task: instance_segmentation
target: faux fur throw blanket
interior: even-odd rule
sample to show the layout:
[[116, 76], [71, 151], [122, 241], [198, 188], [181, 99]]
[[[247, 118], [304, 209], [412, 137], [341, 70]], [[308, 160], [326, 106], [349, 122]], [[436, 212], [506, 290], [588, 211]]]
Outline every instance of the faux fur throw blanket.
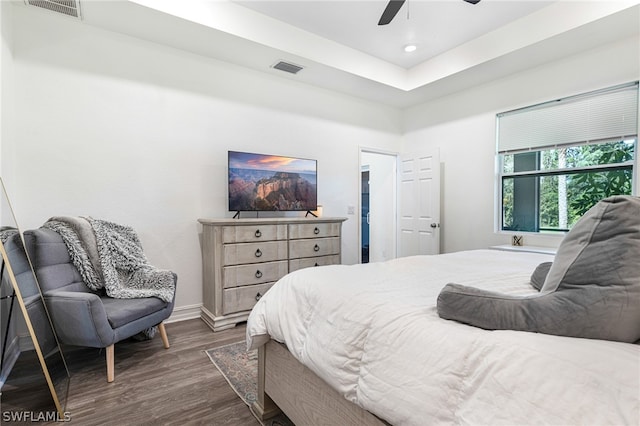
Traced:
[[17, 228], [8, 226], [4, 226], [0, 227], [0, 241], [4, 244], [10, 238], [14, 235], [18, 233], [18, 232]]
[[108, 296], [121, 299], [134, 298], [157, 297], [166, 302], [170, 302], [173, 298], [175, 291], [174, 275], [171, 271], [158, 269], [148, 263], [137, 234], [131, 227], [89, 217], [52, 217], [43, 226], [60, 234], [66, 245], [72, 260], [87, 286], [93, 290], [105, 289]]

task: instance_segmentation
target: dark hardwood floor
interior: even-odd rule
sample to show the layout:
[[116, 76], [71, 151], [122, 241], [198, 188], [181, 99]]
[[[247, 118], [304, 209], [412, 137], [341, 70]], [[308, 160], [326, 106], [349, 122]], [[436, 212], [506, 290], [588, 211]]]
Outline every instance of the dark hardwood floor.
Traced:
[[[139, 342], [128, 339], [115, 345], [115, 382], [107, 383], [104, 350], [84, 348], [64, 348], [65, 356], [71, 375], [66, 409], [70, 417], [69, 424], [78, 426], [93, 425], [260, 425], [248, 408], [234, 392], [206, 355], [205, 350], [244, 340], [246, 326], [241, 325], [229, 330], [214, 333], [200, 318], [165, 325], [171, 346], [165, 350], [159, 335], [148, 341]], [[22, 411], [55, 410], [36, 357], [22, 354], [2, 390], [0, 423], [9, 424], [7, 413]], [[24, 380], [28, 375], [41, 381]]]

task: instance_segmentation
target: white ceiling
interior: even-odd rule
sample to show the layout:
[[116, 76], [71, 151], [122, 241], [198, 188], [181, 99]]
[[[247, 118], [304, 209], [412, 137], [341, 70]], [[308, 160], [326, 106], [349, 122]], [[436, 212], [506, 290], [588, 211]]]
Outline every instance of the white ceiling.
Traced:
[[[524, 1], [484, 0], [475, 5], [459, 0], [407, 0], [391, 23], [384, 26], [376, 25], [387, 4], [387, 0], [329, 0], [321, 1], [307, 0], [297, 1], [233, 0], [235, 3], [341, 44], [355, 49], [404, 68], [410, 68], [435, 56], [551, 4], [553, 1]], [[415, 52], [405, 53], [402, 47], [411, 43], [418, 47]]]
[[[83, 22], [301, 82], [333, 90], [399, 108], [405, 108], [439, 97], [624, 38], [637, 37], [640, 50], [640, 0], [569, 0], [557, 1], [483, 0], [475, 5], [459, 0], [408, 0], [389, 26], [378, 26], [377, 22], [386, 4], [386, 0], [178, 0], [81, 0]], [[291, 75], [271, 68], [279, 59], [305, 67], [299, 74]], [[410, 41], [419, 48], [411, 56], [400, 49]]]

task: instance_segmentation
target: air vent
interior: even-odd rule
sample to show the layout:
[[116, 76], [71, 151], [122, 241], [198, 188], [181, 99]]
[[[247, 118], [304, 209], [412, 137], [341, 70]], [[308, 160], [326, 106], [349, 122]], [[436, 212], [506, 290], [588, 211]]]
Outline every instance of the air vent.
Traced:
[[80, 6], [79, 0], [24, 0], [26, 4], [59, 13], [76, 18], [81, 19]]
[[272, 64], [272, 68], [282, 71], [287, 72], [292, 74], [296, 74], [303, 69], [303, 67], [290, 63], [282, 61], [279, 61], [279, 62], [273, 65]]

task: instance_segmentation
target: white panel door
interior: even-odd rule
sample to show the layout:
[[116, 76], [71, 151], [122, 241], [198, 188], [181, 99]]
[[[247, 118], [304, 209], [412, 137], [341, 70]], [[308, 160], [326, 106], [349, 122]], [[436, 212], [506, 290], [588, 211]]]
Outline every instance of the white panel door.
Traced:
[[400, 158], [399, 175], [400, 186], [399, 193], [399, 256], [408, 256], [422, 254], [438, 254], [440, 245], [440, 164], [438, 151], [402, 154]]

